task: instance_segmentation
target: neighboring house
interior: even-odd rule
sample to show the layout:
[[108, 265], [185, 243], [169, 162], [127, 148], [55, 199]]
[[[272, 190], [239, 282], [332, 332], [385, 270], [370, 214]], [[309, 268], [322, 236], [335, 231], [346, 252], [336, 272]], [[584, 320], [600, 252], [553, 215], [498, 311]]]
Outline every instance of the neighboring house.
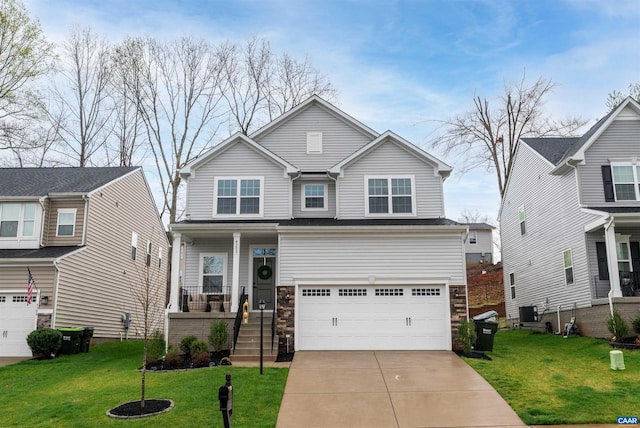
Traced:
[[264, 300], [268, 314], [275, 313], [279, 346], [297, 350], [402, 349], [452, 349], [452, 331], [466, 315], [464, 243], [467, 227], [444, 217], [443, 183], [452, 168], [392, 132], [379, 133], [367, 127], [315, 95], [250, 136], [235, 134], [180, 170], [186, 185], [186, 219], [171, 225], [174, 243], [173, 266], [185, 266], [173, 271], [169, 321], [169, 343], [176, 343], [185, 335], [205, 325], [198, 333], [205, 340], [209, 324], [202, 321], [218, 317], [234, 318], [241, 304], [239, 297], [246, 290], [251, 311], [257, 310], [259, 300]]
[[609, 337], [606, 325], [611, 303], [629, 318], [635, 316], [640, 306], [640, 104], [629, 97], [618, 107], [600, 120], [580, 138], [524, 138], [520, 143], [500, 211], [500, 224], [505, 290], [508, 317], [515, 321], [520, 317], [520, 307], [536, 306], [542, 322], [551, 322], [557, 332], [575, 315], [580, 334], [597, 337]]
[[465, 245], [466, 264], [493, 264], [493, 233], [494, 227], [486, 223], [466, 223], [469, 229], [469, 233]]
[[[139, 337], [143, 330], [139, 292], [143, 288], [145, 272], [150, 272], [150, 287], [154, 297], [150, 300], [156, 328], [163, 331], [166, 281], [169, 243], [142, 169], [138, 167], [113, 168], [18, 168], [0, 169], [0, 332], [0, 356], [31, 356], [25, 337], [37, 327], [94, 327], [94, 338], [119, 339], [128, 334], [130, 338]], [[27, 289], [29, 270], [35, 282], [32, 304], [27, 305]], [[126, 314], [132, 314], [130, 328], [125, 332], [123, 320]]]

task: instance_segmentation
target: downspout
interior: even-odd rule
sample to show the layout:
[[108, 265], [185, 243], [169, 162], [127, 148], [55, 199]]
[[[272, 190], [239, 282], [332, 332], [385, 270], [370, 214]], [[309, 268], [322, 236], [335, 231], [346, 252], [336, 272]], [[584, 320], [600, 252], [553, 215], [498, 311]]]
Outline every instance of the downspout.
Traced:
[[[297, 176], [293, 177], [292, 178], [290, 182], [289, 201], [289, 218], [292, 219], [294, 218], [293, 213], [293, 182], [300, 178], [303, 172], [299, 171], [298, 172]], [[302, 194], [301, 193], [301, 198], [303, 198]]]
[[[335, 199], [336, 209], [336, 213], [334, 217], [334, 219], [338, 219], [339, 215], [338, 216], [339, 210], [339, 202], [340, 198], [339, 197], [338, 186], [337, 177], [333, 178], [328, 170], [327, 169], [326, 174], [330, 179], [334, 181], [335, 185], [335, 191], [336, 195]], [[328, 200], [328, 194], [327, 196], [327, 202]]]
[[87, 222], [88, 209], [89, 197], [86, 195], [82, 195], [82, 199], [83, 199], [85, 203], [84, 208], [83, 229], [82, 237], [82, 241], [81, 245], [85, 246], [86, 242], [86, 236], [87, 228], [88, 220]]
[[55, 328], [56, 317], [57, 313], [57, 309], [59, 289], [59, 280], [60, 270], [57, 259], [53, 259], [53, 264], [56, 271], [54, 287], [55, 288], [54, 297], [54, 302], [51, 323], [51, 328]]

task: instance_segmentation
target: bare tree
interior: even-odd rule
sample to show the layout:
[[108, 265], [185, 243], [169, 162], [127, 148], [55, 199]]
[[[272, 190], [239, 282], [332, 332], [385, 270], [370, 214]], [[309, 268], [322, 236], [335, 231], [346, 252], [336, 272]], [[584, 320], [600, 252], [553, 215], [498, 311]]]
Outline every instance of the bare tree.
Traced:
[[175, 41], [164, 44], [150, 38], [126, 41], [127, 60], [136, 72], [133, 80], [128, 83], [127, 95], [138, 108], [143, 120], [146, 136], [156, 165], [164, 196], [163, 214], [168, 213], [171, 224], [176, 220], [181, 179], [179, 173], [180, 168], [203, 152], [213, 141], [220, 125], [222, 96], [223, 69], [222, 65], [224, 52], [215, 49], [204, 40], [196, 40], [190, 37], [183, 37]]
[[15, 151], [15, 140], [10, 141], [14, 137], [21, 141], [21, 136], [12, 135], [13, 130], [24, 129], [24, 123], [17, 123], [22, 120], [30, 120], [34, 115], [34, 106], [32, 102], [31, 92], [28, 87], [39, 77], [45, 75], [53, 69], [55, 64], [55, 57], [53, 53], [53, 45], [46, 41], [38, 21], [30, 19], [23, 4], [15, 0], [3, 0], [0, 4], [0, 125], [2, 129], [0, 136], [0, 149]]
[[521, 138], [526, 137], [565, 136], [573, 135], [587, 122], [578, 118], [569, 118], [558, 122], [543, 114], [544, 99], [554, 86], [551, 80], [541, 77], [532, 84], [528, 85], [524, 75], [518, 83], [505, 84], [504, 93], [496, 102], [497, 107], [491, 107], [488, 99], [474, 96], [474, 109], [442, 122], [447, 131], [432, 142], [432, 147], [442, 149], [445, 155], [459, 154], [464, 162], [460, 169], [464, 172], [477, 167], [482, 167], [495, 172], [500, 196], [504, 195], [505, 187], [512, 170], [514, 156]]
[[56, 87], [53, 92], [55, 110], [49, 114], [52, 120], [61, 120], [57, 125], [60, 129], [61, 151], [67, 154], [77, 166], [83, 167], [92, 164], [107, 164], [106, 159], [92, 159], [96, 154], [104, 149], [111, 132], [110, 119], [113, 113], [113, 103], [107, 90], [110, 76], [109, 51], [107, 42], [96, 35], [89, 27], [74, 29], [63, 46], [63, 70], [62, 75], [66, 84], [63, 88]]
[[486, 223], [492, 225], [493, 223], [489, 216], [485, 214], [481, 214], [479, 211], [475, 210], [463, 209], [460, 213], [458, 221], [462, 223]]
[[247, 134], [296, 106], [315, 93], [333, 101], [337, 93], [327, 78], [314, 69], [306, 57], [302, 63], [285, 54], [278, 56], [273, 53], [267, 40], [253, 37], [243, 47], [227, 44], [223, 46], [226, 52], [225, 73], [226, 83], [225, 98], [228, 104], [231, 121], [230, 126], [243, 134]]
[[640, 84], [636, 83], [637, 84], [629, 84], [628, 89], [628, 94], [623, 94], [622, 92], [615, 90], [613, 92], [609, 93], [606, 101], [606, 105], [609, 111], [613, 110], [621, 104], [627, 97], [631, 97], [640, 103]]

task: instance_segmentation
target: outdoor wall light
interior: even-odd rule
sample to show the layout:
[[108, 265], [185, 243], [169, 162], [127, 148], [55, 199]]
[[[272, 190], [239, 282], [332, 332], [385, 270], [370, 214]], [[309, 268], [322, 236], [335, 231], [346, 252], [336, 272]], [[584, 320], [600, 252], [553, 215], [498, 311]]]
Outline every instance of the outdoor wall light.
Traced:
[[41, 304], [44, 305], [48, 305], [49, 303], [49, 298], [48, 296], [44, 296], [39, 300], [41, 300]]
[[460, 290], [456, 289], [454, 291], [454, 298], [457, 298], [455, 299], [459, 298], [459, 291]]

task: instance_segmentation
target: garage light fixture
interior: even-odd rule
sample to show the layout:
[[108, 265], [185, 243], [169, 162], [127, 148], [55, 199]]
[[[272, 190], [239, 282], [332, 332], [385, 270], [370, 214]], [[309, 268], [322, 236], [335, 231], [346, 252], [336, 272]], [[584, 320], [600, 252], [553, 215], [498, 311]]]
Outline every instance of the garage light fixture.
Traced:
[[48, 305], [49, 303], [49, 298], [48, 296], [45, 296], [41, 297], [40, 301], [42, 305]]

